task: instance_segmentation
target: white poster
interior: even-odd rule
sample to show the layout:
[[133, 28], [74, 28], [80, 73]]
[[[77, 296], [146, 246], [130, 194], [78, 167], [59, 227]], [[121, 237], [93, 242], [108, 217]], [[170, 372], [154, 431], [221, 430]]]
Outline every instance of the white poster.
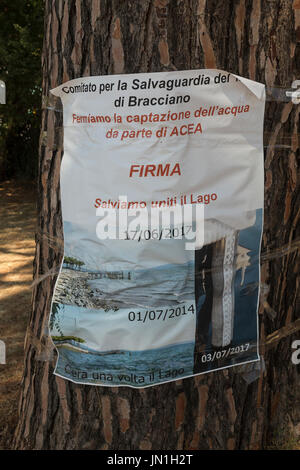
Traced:
[[63, 84], [52, 91], [63, 102], [64, 138], [64, 154], [61, 169], [61, 193], [64, 234], [64, 259], [56, 285], [49, 322], [52, 338], [58, 352], [55, 374], [75, 382], [94, 385], [146, 387], [259, 359], [257, 317], [260, 274], [259, 260], [263, 213], [263, 123], [265, 99], [264, 85], [218, 70], [198, 70], [79, 78]]

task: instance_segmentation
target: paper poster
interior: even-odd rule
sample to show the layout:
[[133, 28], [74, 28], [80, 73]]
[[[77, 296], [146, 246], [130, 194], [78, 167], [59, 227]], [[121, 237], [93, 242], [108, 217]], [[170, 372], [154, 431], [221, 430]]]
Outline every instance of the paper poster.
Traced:
[[64, 236], [64, 259], [54, 292], [49, 323], [52, 339], [58, 352], [55, 374], [74, 382], [93, 385], [145, 387], [258, 360], [258, 323], [257, 315], [260, 275], [259, 260], [263, 218], [263, 124], [265, 98], [264, 85], [218, 70], [205, 70], [85, 77], [64, 83], [51, 92], [62, 99], [64, 130], [64, 154], [61, 169], [61, 193]]

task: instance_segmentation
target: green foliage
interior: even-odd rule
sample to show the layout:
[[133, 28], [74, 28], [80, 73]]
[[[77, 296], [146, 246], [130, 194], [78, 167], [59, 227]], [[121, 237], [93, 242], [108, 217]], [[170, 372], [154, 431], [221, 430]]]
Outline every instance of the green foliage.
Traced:
[[77, 266], [79, 267], [84, 265], [85, 263], [73, 257], [69, 257], [65, 256], [64, 259], [64, 263], [67, 264]]
[[40, 120], [41, 96], [41, 53], [43, 33], [43, 0], [1, 0], [0, 19], [0, 79], [6, 83], [6, 105], [0, 105], [0, 180], [13, 177], [32, 178], [36, 175], [38, 158], [38, 147]]
[[82, 338], [74, 336], [52, 336], [52, 340], [57, 343], [70, 340], [73, 340], [80, 343], [85, 343], [85, 339], [84, 341]]

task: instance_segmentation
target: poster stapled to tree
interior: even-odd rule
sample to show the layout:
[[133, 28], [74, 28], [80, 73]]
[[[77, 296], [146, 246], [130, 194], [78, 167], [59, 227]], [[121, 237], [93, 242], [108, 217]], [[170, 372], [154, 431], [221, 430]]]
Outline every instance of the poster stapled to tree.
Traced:
[[64, 258], [54, 292], [50, 318], [51, 335], [58, 352], [55, 374], [75, 382], [96, 385], [146, 387], [259, 359], [257, 314], [260, 276], [260, 251], [263, 217], [263, 126], [265, 99], [265, 85], [222, 71], [205, 69], [185, 71], [86, 77], [64, 83], [51, 91], [63, 102], [64, 136], [64, 153], [61, 170], [61, 192], [64, 235]]

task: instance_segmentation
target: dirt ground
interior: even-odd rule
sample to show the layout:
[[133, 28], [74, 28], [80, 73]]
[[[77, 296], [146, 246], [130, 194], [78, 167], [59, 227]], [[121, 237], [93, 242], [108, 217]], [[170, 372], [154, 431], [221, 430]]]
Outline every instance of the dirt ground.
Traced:
[[22, 377], [24, 353], [23, 346], [27, 322], [30, 312], [32, 275], [35, 244], [34, 238], [36, 222], [35, 191], [32, 183], [23, 183], [11, 181], [0, 183], [0, 340], [4, 341], [6, 346], [6, 364], [0, 365], [0, 449], [8, 449], [17, 421], [17, 413], [20, 383]]

